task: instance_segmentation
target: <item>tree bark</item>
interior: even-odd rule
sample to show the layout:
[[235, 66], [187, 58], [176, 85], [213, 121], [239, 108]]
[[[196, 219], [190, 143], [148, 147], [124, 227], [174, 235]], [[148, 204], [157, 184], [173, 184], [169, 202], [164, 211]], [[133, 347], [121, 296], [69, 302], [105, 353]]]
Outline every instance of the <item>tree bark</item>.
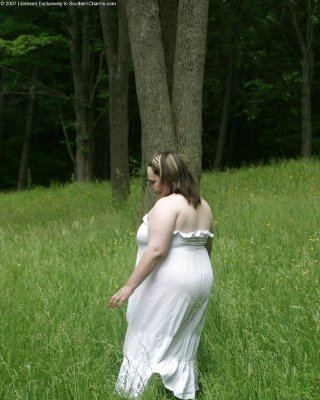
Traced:
[[106, 57], [108, 66], [109, 76], [109, 113], [110, 135], [110, 155], [111, 171], [112, 193], [114, 198], [124, 198], [128, 196], [130, 191], [129, 162], [128, 133], [128, 71], [129, 49], [129, 43], [125, 5], [124, 0], [118, 2], [118, 10], [114, 7], [100, 7], [100, 14], [104, 39]]
[[303, 158], [310, 158], [312, 154], [312, 120], [311, 97], [312, 78], [311, 75], [311, 65], [312, 61], [310, 59], [312, 55], [305, 54], [301, 60], [302, 72], [302, 93], [301, 104], [302, 122], [301, 120], [302, 128], [302, 139], [301, 154]]
[[142, 153], [143, 163], [150, 160], [160, 151], [170, 149], [177, 150], [167, 80], [167, 76], [161, 29], [159, 18], [159, 8], [156, 0], [127, 0], [127, 9], [129, 33], [134, 67], [138, 100], [141, 119], [142, 137]]
[[[205, 56], [208, 9], [208, 0], [187, 0], [173, 1], [171, 5], [169, 0], [127, 0], [127, 10], [129, 31], [142, 127], [142, 146], [143, 164], [153, 158], [161, 150], [178, 150], [186, 160], [196, 179], [200, 179], [202, 150], [201, 140], [202, 130], [202, 94]], [[142, 213], [153, 204], [154, 200], [148, 191], [143, 191]], [[175, 41], [170, 45], [170, 38]]]
[[69, 6], [68, 10], [70, 18], [70, 27], [69, 25], [71, 61], [75, 96], [74, 102], [76, 118], [76, 162], [75, 179], [78, 181], [88, 181], [92, 179], [93, 175], [93, 108], [91, 102], [91, 94], [93, 86], [92, 82], [93, 58], [89, 35], [90, 13], [90, 8], [85, 8], [79, 12], [75, 7]]
[[162, 36], [167, 78], [167, 82], [170, 100], [172, 100], [172, 91], [174, 76], [174, 65], [176, 42], [177, 25], [178, 11], [178, 0], [158, 0], [160, 15], [160, 21]]
[[26, 118], [26, 124], [24, 140], [20, 162], [19, 174], [18, 179], [18, 190], [23, 190], [27, 188], [28, 180], [28, 175], [30, 155], [30, 149], [32, 133], [34, 115], [34, 111], [36, 98], [36, 77], [37, 73], [36, 68], [34, 68], [32, 81], [29, 93], [29, 101], [27, 113]]
[[315, 4], [310, 0], [305, 0], [305, 8], [306, 22], [305, 31], [304, 35], [299, 25], [296, 9], [296, 4], [292, 2], [289, 2], [293, 26], [296, 33], [302, 56], [301, 63], [302, 86], [301, 97], [301, 122], [302, 132], [301, 155], [304, 158], [310, 158], [312, 154], [312, 109], [311, 92], [313, 76], [313, 19]]
[[208, 11], [208, 0], [180, 0], [179, 2], [174, 70], [174, 77], [172, 103], [174, 125], [175, 127], [179, 153], [185, 158], [196, 179], [200, 180], [202, 160], [202, 97], [206, 42]]

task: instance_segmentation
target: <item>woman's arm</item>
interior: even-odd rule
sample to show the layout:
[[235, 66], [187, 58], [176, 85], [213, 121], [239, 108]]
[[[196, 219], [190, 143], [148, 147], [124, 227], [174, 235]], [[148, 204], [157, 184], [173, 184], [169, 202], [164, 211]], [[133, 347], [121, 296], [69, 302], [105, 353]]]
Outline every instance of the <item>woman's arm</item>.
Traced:
[[169, 250], [175, 225], [177, 214], [174, 208], [170, 204], [170, 200], [167, 198], [161, 198], [156, 204], [149, 214], [148, 235], [148, 246], [141, 259], [125, 285], [117, 292], [112, 297], [110, 301], [110, 306], [115, 307], [121, 305], [134, 291], [150, 274], [167, 254]]

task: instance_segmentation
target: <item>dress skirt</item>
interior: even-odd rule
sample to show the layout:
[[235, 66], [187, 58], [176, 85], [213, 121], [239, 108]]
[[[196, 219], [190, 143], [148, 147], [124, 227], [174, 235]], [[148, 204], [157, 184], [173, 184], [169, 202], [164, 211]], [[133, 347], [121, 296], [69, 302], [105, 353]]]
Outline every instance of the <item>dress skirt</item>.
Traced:
[[[135, 291], [129, 299], [127, 311], [127, 318], [128, 326], [124, 346], [124, 356], [115, 388], [121, 394], [131, 398], [137, 398], [143, 392], [151, 375], [156, 372], [161, 376], [164, 386], [173, 392], [176, 397], [182, 399], [194, 399], [198, 386], [198, 377], [196, 360], [201, 330], [204, 324], [208, 303], [213, 285], [213, 272], [209, 256], [205, 246], [208, 238], [214, 236], [208, 231], [201, 231], [186, 233], [175, 231], [173, 235], [170, 249], [166, 257]], [[138, 248], [137, 265], [145, 250], [148, 242], [148, 220], [146, 215], [137, 233]]]

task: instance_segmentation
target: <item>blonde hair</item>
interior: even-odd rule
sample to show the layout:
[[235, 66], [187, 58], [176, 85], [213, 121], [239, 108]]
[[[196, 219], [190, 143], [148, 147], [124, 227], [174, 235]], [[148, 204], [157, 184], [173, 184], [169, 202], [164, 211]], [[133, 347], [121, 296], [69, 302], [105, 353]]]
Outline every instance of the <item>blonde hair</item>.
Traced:
[[156, 167], [155, 168], [159, 170], [159, 176], [161, 179], [161, 154], [158, 154], [151, 162], [152, 165]]
[[160, 185], [165, 187], [168, 195], [175, 193], [183, 195], [187, 199], [188, 203], [193, 205], [196, 208], [201, 202], [198, 185], [181, 156], [172, 151], [165, 151], [160, 153], [152, 159], [152, 161], [147, 165], [153, 169], [154, 174], [160, 177]]

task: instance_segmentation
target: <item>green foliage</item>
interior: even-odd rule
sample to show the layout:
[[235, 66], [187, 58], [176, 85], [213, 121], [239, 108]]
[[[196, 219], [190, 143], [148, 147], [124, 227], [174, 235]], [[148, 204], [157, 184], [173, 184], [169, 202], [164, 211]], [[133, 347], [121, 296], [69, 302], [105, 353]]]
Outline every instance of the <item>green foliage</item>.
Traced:
[[[138, 220], [140, 185], [137, 179], [132, 184], [131, 198], [121, 203], [112, 202], [111, 187], [108, 183], [55, 185], [48, 189], [37, 188], [23, 193], [0, 194], [0, 248], [1, 254], [0, 277], [0, 396], [7, 400], [27, 399], [60, 400], [119, 399], [113, 389], [122, 355], [122, 346], [126, 327], [125, 309], [111, 310], [105, 306], [111, 295], [124, 281], [134, 266], [136, 250], [135, 236]], [[306, 161], [292, 161], [216, 174], [205, 173], [202, 178], [202, 194], [214, 208], [215, 234], [212, 259], [215, 273], [215, 286], [199, 351], [199, 361], [201, 388], [198, 400], [252, 400], [317, 400], [319, 392], [319, 300], [320, 218], [318, 200], [320, 195], [318, 177], [320, 160]], [[155, 376], [141, 400], [171, 399]]]
[[61, 35], [55, 36], [51, 36], [45, 33], [38, 36], [28, 34], [20, 35], [15, 39], [11, 41], [2, 39], [0, 37], [0, 50], [2, 50], [6, 53], [13, 56], [20, 56], [25, 54], [40, 47], [46, 46], [52, 44], [64, 42], [64, 40]]
[[[300, 109], [301, 105], [301, 54], [292, 24], [291, 15], [287, 7], [288, 2], [242, 0], [218, 0], [209, 2], [209, 19], [203, 99], [203, 168], [211, 169], [214, 161], [223, 106], [229, 58], [232, 48], [236, 48], [236, 68], [232, 93], [232, 102], [228, 125], [228, 135], [224, 157], [226, 167], [238, 167], [244, 163], [265, 162], [274, 158], [296, 157], [300, 155], [301, 137]], [[31, 173], [35, 184], [47, 185], [53, 180], [64, 182], [73, 174], [73, 165], [69, 161], [59, 115], [59, 106], [63, 111], [64, 120], [71, 143], [75, 144], [74, 91], [68, 42], [70, 38], [70, 22], [67, 7], [46, 7], [2, 7], [0, 18], [0, 65], [1, 71], [0, 92], [4, 94], [3, 108], [0, 112], [0, 123], [3, 128], [0, 146], [0, 189], [15, 188], [28, 104], [27, 100], [34, 64], [38, 67], [38, 87], [31, 156]], [[97, 84], [93, 101], [95, 128], [95, 177], [100, 178], [108, 176], [108, 134], [105, 121], [106, 105], [109, 95], [106, 62], [102, 56], [100, 74]], [[130, 158], [140, 161], [141, 156], [141, 124], [132, 63], [129, 59], [130, 68], [129, 93], [129, 142]], [[317, 105], [319, 94], [319, 58], [316, 53], [319, 46], [319, 8], [317, 3], [313, 17], [315, 58], [312, 102]], [[96, 68], [100, 64], [99, 56], [103, 49], [98, 7], [92, 7], [91, 46], [97, 57]], [[315, 156], [320, 152], [320, 116], [316, 106], [312, 107], [314, 132], [313, 145]], [[296, 1], [299, 26], [304, 27], [305, 1]], [[136, 174], [137, 166], [133, 164], [131, 170]], [[80, 15], [84, 9], [80, 7], [76, 10]]]

